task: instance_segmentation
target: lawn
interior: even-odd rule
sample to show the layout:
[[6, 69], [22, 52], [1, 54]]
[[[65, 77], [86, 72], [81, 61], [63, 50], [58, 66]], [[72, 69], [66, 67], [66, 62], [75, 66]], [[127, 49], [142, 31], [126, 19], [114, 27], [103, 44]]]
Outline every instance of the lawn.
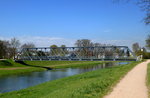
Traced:
[[15, 91], [7, 93], [0, 94], [0, 97], [3, 98], [25, 98], [101, 98], [105, 95], [110, 91], [111, 91], [112, 86], [114, 86], [126, 73], [139, 63], [140, 62], [133, 62], [131, 63], [123, 66], [119, 66], [110, 68], [102, 69], [85, 73], [72, 76], [56, 80], [51, 81], [35, 86], [25, 89], [17, 91]]

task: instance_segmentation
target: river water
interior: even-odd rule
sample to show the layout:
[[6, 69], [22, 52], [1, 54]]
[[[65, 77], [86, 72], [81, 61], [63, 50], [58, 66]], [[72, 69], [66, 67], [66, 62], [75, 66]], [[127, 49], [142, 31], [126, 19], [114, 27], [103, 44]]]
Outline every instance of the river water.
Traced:
[[71, 68], [57, 69], [50, 70], [38, 72], [33, 72], [21, 75], [12, 75], [5, 77], [0, 78], [0, 93], [8, 92], [22, 89], [32, 86], [34, 86], [41, 83], [45, 83], [44, 82], [53, 80], [65, 77], [86, 72], [95, 70], [100, 69], [106, 68], [114, 66], [118, 66], [130, 63], [131, 62], [109, 62], [105, 63], [92, 66], [87, 66], [75, 68]]

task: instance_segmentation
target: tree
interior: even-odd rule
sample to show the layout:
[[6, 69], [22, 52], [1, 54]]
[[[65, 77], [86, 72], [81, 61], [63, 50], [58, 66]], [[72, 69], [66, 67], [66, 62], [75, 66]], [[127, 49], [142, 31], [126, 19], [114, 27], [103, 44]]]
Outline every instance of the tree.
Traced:
[[[21, 49], [24, 49], [24, 48], [35, 48], [35, 45], [33, 43], [26, 43], [21, 46]], [[28, 56], [29, 55], [32, 56], [34, 52], [35, 53], [36, 52], [36, 50], [30, 50], [30, 51], [28, 50], [27, 51], [24, 51], [22, 52], [23, 55]], [[35, 55], [35, 54], [34, 54]]]
[[150, 35], [148, 35], [147, 39], [144, 41], [146, 41], [146, 45], [147, 49], [149, 49], [150, 51]]
[[135, 54], [137, 54], [137, 53], [140, 49], [140, 47], [138, 43], [134, 43], [132, 46], [132, 49]]
[[50, 46], [51, 48], [51, 52], [50, 50], [51, 55], [55, 55], [54, 56], [58, 55], [58, 46], [56, 45], [52, 45]]
[[77, 40], [75, 44], [75, 46], [80, 47], [89, 47], [93, 46], [93, 42], [92, 44], [91, 40], [87, 39], [80, 39], [82, 40]]
[[60, 51], [60, 55], [62, 56], [66, 56], [64, 55], [68, 54], [68, 49], [67, 51], [66, 45], [61, 45], [61, 47], [59, 51]]
[[92, 44], [91, 40], [87, 39], [80, 39], [82, 40], [77, 40], [75, 44], [75, 46], [80, 47], [84, 47], [81, 49], [76, 49], [76, 53], [81, 56], [85, 57], [89, 57], [87, 56], [91, 55], [91, 51], [90, 48], [83, 48], [86, 47], [93, 47], [93, 42]]
[[4, 59], [6, 55], [7, 52], [6, 49], [7, 48], [5, 44], [3, 43], [5, 42], [0, 40], [0, 59]]
[[67, 46], [65, 45], [61, 45], [61, 47], [65, 48]]
[[12, 38], [10, 43], [12, 50], [11, 52], [14, 59], [15, 59], [15, 57], [18, 51], [20, 45], [20, 41], [18, 39], [14, 38]]
[[6, 46], [5, 50], [7, 51], [5, 58], [9, 59], [13, 57], [11, 45], [9, 41], [4, 41], [4, 45]]
[[37, 51], [37, 55], [40, 56], [46, 56], [44, 52], [42, 51]]
[[12, 48], [10, 46], [10, 42], [9, 41], [5, 41], [4, 39], [4, 41], [0, 40], [0, 58], [3, 59], [10, 59], [12, 56]]
[[144, 19], [145, 24], [149, 25], [150, 23], [150, 0], [137, 0], [137, 1], [140, 6], [142, 10], [146, 12], [146, 15]]
[[26, 43], [21, 46], [22, 50], [24, 48], [35, 48], [35, 44], [31, 43]]

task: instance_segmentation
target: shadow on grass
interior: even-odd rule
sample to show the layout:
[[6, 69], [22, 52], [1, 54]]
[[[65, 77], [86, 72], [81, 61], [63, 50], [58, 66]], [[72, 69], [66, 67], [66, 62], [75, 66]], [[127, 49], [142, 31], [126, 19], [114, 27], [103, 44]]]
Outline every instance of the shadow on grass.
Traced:
[[52, 70], [52, 68], [41, 66], [35, 65], [31, 65], [27, 64], [23, 61], [16, 61], [14, 62], [19, 63], [23, 65], [28, 66], [35, 67], [44, 68], [48, 70]]
[[0, 63], [1, 66], [13, 66], [13, 64], [7, 60], [1, 60]]

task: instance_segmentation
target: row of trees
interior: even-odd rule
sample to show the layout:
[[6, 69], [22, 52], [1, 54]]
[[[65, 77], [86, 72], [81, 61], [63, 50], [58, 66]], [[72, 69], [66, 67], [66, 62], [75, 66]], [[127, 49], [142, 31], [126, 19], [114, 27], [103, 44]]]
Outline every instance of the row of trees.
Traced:
[[19, 51], [23, 48], [32, 48], [36, 46], [32, 43], [26, 43], [22, 45], [21, 44], [19, 40], [15, 38], [13, 38], [9, 41], [4, 40], [0, 40], [0, 59], [8, 59], [15, 58], [16, 55], [18, 51]]
[[[51, 51], [50, 49], [50, 54], [52, 55], [63, 56], [65, 54], [70, 54], [74, 55], [77, 54], [79, 56], [86, 57], [86, 58], [94, 56], [101, 57], [99, 56], [111, 57], [115, 55], [120, 56], [124, 56], [126, 54], [129, 56], [130, 55], [128, 50], [125, 51], [124, 49], [114, 48], [92, 48], [94, 49], [90, 48], [76, 48], [72, 50], [68, 50], [65, 48], [62, 47], [67, 47], [64, 45], [60, 46], [63, 48], [57, 48], [59, 46], [55, 45], [51, 45], [50, 47], [52, 47]], [[95, 43], [88, 39], [79, 39], [81, 40], [78, 40], [75, 42], [75, 46], [78, 47], [92, 47], [107, 46], [113, 46], [109, 44], [109, 45], [99, 43]]]
[[[36, 46], [32, 43], [29, 43], [21, 44], [19, 40], [15, 38], [13, 38], [9, 41], [4, 40], [0, 40], [0, 59], [6, 59], [15, 58], [16, 55], [18, 51], [19, 51], [23, 48], [33, 48]], [[137, 43], [135, 43], [132, 45], [132, 49], [134, 53], [138, 56], [142, 54], [144, 54], [145, 59], [146, 58], [150, 58], [150, 56], [148, 52], [147, 53], [146, 49], [147, 48], [148, 50], [149, 49], [150, 51], [150, 34], [146, 40], [146, 47], [144, 48], [140, 47], [141, 46]], [[75, 42], [75, 46], [78, 47], [90, 47], [107, 46], [111, 46], [109, 45], [99, 43], [95, 43], [88, 39], [80, 39]], [[73, 50], [77, 53], [81, 53], [78, 55], [85, 56], [91, 56], [96, 54], [100, 54], [103, 55], [104, 51], [103, 49], [96, 50], [96, 48], [91, 54], [91, 50], [86, 48], [84, 48], [80, 50], [79, 49]], [[52, 45], [49, 47], [52, 47], [51, 53], [49, 54], [54, 55], [60, 54], [58, 55], [63, 56], [65, 54], [69, 53], [69, 52], [65, 47], [67, 46], [63, 45], [59, 46], [62, 47], [63, 48], [57, 48], [58, 46], [56, 45]], [[122, 56], [125, 54], [128, 54], [129, 57], [129, 51], [125, 51], [121, 49], [105, 49], [105, 56], [113, 56], [115, 52], [117, 54], [115, 55]], [[39, 52], [39, 54], [43, 54], [43, 55], [45, 54], [41, 52], [43, 51]], [[141, 48], [144, 50], [142, 51], [141, 52]]]

